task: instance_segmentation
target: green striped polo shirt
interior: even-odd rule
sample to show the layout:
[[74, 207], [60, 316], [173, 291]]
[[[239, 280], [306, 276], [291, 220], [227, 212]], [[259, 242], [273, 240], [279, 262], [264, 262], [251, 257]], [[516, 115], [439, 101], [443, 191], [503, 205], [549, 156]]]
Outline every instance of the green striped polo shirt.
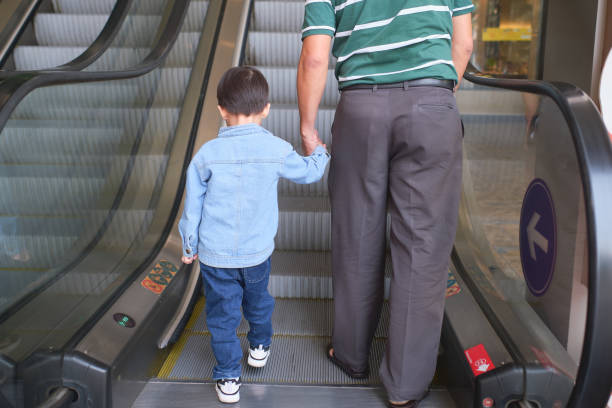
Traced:
[[302, 35], [302, 39], [310, 35], [323, 34], [334, 37], [332, 53], [337, 59], [335, 73], [341, 88], [359, 83], [372, 84], [390, 83], [422, 78], [432, 78], [457, 80], [457, 73], [453, 65], [451, 52], [452, 24], [452, 17], [472, 12], [474, 8], [471, 0], [306, 0]]

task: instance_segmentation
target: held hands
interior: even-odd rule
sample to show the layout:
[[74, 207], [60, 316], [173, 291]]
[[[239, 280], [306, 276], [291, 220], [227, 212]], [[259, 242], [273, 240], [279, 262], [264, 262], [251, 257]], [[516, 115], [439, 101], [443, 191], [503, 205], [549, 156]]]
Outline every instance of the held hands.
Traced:
[[198, 259], [198, 255], [197, 254], [192, 257], [181, 256], [183, 257], [181, 259], [184, 264], [191, 264], [193, 261]]
[[313, 129], [309, 131], [301, 131], [302, 139], [302, 151], [305, 156], [310, 156], [314, 151], [316, 147], [320, 145], [326, 148], [326, 145], [322, 143], [321, 139], [319, 138], [318, 133], [316, 129]]

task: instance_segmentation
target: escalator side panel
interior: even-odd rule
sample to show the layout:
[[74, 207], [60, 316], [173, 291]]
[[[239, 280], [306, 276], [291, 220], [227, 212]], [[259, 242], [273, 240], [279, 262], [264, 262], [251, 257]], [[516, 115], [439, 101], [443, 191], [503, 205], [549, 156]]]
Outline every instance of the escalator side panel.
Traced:
[[[151, 275], [151, 271], [144, 271], [127, 291], [125, 296], [110, 309], [81, 343], [76, 350], [64, 355], [61, 375], [62, 385], [75, 390], [82, 396], [83, 405], [77, 405], [88, 408], [123, 407], [130, 406], [146, 384], [146, 380], [159, 370], [167, 352], [157, 349], [157, 340], [180, 301], [187, 284], [189, 267], [178, 270], [170, 283], [159, 296], [143, 286], [143, 282]], [[127, 315], [135, 322], [133, 327], [122, 325], [120, 318], [114, 316], [118, 314]], [[40, 382], [30, 385], [36, 389], [45, 388], [45, 383]]]

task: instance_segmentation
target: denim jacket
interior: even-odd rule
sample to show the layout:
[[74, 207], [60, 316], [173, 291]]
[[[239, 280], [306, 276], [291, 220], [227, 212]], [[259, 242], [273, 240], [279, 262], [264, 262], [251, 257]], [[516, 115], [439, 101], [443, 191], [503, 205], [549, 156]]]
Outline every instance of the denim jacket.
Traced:
[[179, 223], [179, 230], [182, 238], [183, 254], [188, 257], [198, 254], [200, 262], [213, 267], [239, 268], [257, 265], [265, 261], [273, 252], [278, 223], [277, 185], [280, 176], [301, 184], [316, 182], [323, 176], [330, 155], [319, 145], [311, 156], [303, 157], [296, 153], [291, 144], [275, 136], [257, 124], [247, 124], [220, 129], [218, 137], [202, 146], [192, 160], [187, 170], [186, 195], [183, 214]]

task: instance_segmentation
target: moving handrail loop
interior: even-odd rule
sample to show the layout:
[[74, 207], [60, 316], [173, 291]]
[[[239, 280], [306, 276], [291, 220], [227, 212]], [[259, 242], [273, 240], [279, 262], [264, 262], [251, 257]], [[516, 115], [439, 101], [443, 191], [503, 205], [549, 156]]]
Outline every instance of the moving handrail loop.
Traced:
[[[112, 43], [128, 15], [134, 0], [122, 0], [116, 2], [103, 28], [94, 41], [78, 56], [71, 61], [54, 68], [50, 68], [42, 70], [24, 71], [0, 71], [0, 79], [8, 78], [25, 73], [31, 74], [43, 71], [77, 71], [85, 69], [96, 61], [108, 48]], [[15, 28], [9, 40], [1, 40], [3, 47], [0, 51], [0, 68], [4, 65], [17, 44], [24, 29], [32, 20], [38, 7], [43, 0], [37, 0], [31, 3], [33, 3], [20, 21], [20, 25]]]
[[127, 79], [141, 76], [160, 66], [172, 48], [178, 36], [182, 22], [187, 12], [191, 0], [175, 0], [174, 4], [167, 21], [156, 42], [147, 56], [138, 64], [128, 69], [121, 71], [86, 71], [45, 70], [30, 72], [19, 72], [4, 79], [0, 83], [0, 131], [4, 128], [13, 111], [26, 96], [37, 88], [54, 85]]
[[612, 326], [607, 315], [612, 308], [612, 298], [608, 295], [612, 289], [612, 209], [612, 183], [610, 177], [612, 173], [612, 146], [601, 117], [594, 103], [584, 91], [568, 83], [513, 79], [496, 77], [481, 73], [471, 64], [463, 77], [475, 84], [541, 95], [550, 97], [559, 108], [567, 123], [575, 146], [584, 190], [586, 209], [589, 271], [589, 286], [586, 329], [576, 383], [569, 400], [568, 408], [583, 407], [605, 406], [612, 386], [612, 359], [604, 358], [612, 341]]

